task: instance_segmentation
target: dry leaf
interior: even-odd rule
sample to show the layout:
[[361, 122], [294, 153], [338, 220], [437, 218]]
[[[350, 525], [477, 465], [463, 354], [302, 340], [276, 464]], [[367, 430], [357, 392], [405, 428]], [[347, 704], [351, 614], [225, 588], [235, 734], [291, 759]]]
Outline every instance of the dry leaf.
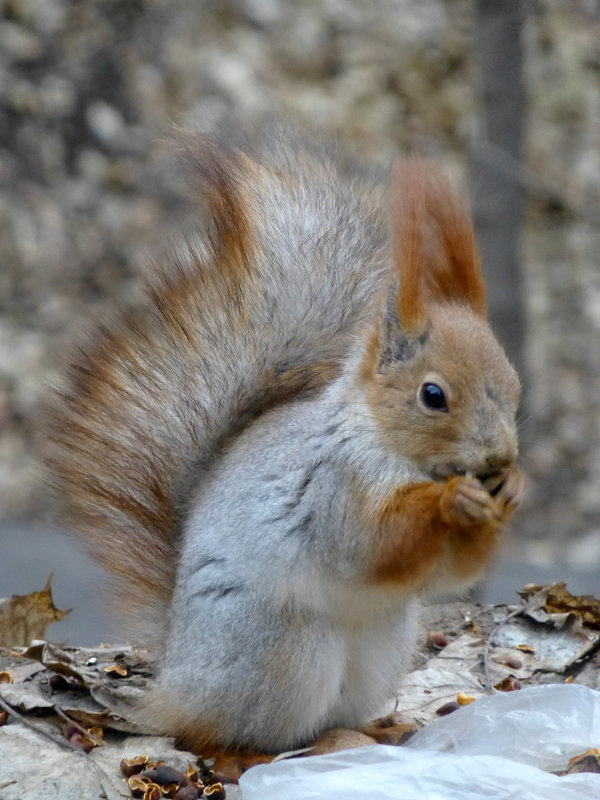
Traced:
[[600, 750], [594, 748], [574, 757], [569, 760], [567, 768], [563, 774], [567, 775], [569, 774], [585, 772], [600, 773]]
[[421, 725], [431, 722], [439, 716], [438, 710], [453, 703], [452, 709], [458, 708], [457, 695], [462, 692], [470, 696], [480, 697], [484, 692], [480, 679], [482, 656], [485, 643], [482, 639], [468, 633], [459, 636], [451, 642], [427, 663], [425, 668], [408, 673], [403, 679], [398, 691], [398, 707], [406, 721]]
[[496, 666], [496, 657], [505, 662], [515, 656], [522, 665], [519, 669], [514, 668], [509, 671], [521, 680], [539, 671], [562, 673], [592, 653], [600, 640], [600, 632], [582, 626], [573, 614], [560, 615], [558, 620], [543, 609], [545, 589], [529, 601], [522, 614], [507, 621], [495, 635], [492, 642], [494, 646], [492, 658]]
[[[19, 654], [18, 665], [10, 668], [14, 683], [2, 685], [2, 696], [18, 709], [25, 712], [46, 711], [57, 705], [72, 718], [87, 727], [97, 725], [123, 731], [132, 732], [140, 729], [130, 718], [131, 709], [142, 693], [146, 684], [147, 666], [134, 652], [132, 648], [122, 647], [82, 648], [61, 648], [44, 641], [35, 641]], [[104, 672], [104, 667], [115, 663], [117, 658], [127, 660], [134, 677], [131, 685], [126, 681], [119, 682], [116, 690], [109, 685], [116, 683]], [[66, 681], [56, 680], [60, 674]], [[115, 697], [118, 688], [119, 698]]]
[[[558, 582], [548, 586], [527, 585], [520, 593], [523, 598], [529, 601], [536, 597], [544, 601], [540, 606], [546, 614], [554, 616], [554, 622], [564, 622], [568, 616], [574, 615], [581, 624], [594, 630], [600, 630], [600, 600], [591, 595], [575, 596], [569, 593], [564, 582]], [[538, 621], [548, 621], [544, 617]], [[534, 618], [539, 619], [539, 615]]]
[[46, 629], [51, 623], [61, 620], [69, 613], [70, 609], [65, 610], [57, 609], [54, 604], [51, 591], [51, 578], [43, 589], [24, 596], [14, 595], [9, 599], [0, 599], [0, 646], [8, 647], [25, 646], [33, 639], [39, 639], [45, 636]]
[[406, 722], [404, 715], [397, 712], [392, 713], [374, 720], [368, 724], [360, 727], [360, 732], [374, 739], [378, 744], [399, 745], [404, 744], [420, 727], [410, 722]]
[[320, 736], [311, 747], [308, 753], [310, 755], [319, 755], [336, 752], [342, 750], [355, 748], [372, 745], [376, 743], [375, 739], [357, 730], [341, 729], [331, 729]]
[[211, 769], [217, 776], [222, 777], [226, 780], [236, 783], [243, 772], [255, 765], [265, 763], [269, 763], [274, 760], [275, 756], [258, 753], [254, 753], [243, 751], [235, 753], [225, 752], [218, 754]]

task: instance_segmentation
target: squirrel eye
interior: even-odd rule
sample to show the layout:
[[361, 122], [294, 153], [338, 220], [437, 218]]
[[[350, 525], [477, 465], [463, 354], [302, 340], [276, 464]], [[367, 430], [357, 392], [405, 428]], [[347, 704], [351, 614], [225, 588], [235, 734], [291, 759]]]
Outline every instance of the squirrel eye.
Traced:
[[440, 411], [448, 411], [447, 401], [443, 391], [440, 386], [434, 383], [427, 382], [422, 385], [420, 393], [422, 401], [426, 407]]

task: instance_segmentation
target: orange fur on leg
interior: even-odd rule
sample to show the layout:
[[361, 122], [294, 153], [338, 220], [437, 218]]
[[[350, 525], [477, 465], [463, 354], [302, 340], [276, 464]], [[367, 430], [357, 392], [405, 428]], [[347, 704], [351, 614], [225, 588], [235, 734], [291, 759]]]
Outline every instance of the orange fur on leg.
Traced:
[[456, 476], [445, 482], [427, 482], [400, 489], [381, 505], [373, 522], [378, 529], [369, 576], [376, 583], [396, 583], [408, 588], [424, 588], [437, 568], [442, 568], [460, 579], [475, 575], [487, 564], [496, 546], [498, 532], [504, 521], [504, 516], [496, 501], [477, 480]]

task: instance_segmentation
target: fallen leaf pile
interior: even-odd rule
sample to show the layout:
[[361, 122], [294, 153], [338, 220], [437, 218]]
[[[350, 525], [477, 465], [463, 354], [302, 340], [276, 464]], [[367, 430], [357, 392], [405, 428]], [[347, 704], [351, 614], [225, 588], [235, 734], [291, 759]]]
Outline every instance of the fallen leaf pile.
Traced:
[[[109, 800], [117, 800], [126, 788], [130, 796], [151, 800], [167, 797], [185, 800], [225, 797], [225, 776], [234, 779], [257, 760], [237, 761], [234, 769], [225, 756], [211, 764], [214, 774], [195, 766], [197, 755], [176, 750], [170, 738], [151, 735], [136, 724], [133, 710], [148, 689], [153, 675], [145, 653], [128, 646], [103, 645], [96, 648], [59, 647], [43, 640], [34, 640], [26, 647], [13, 647], [11, 655], [0, 659], [0, 699], [23, 717], [18, 721], [0, 710], [0, 782], [3, 800], [32, 800], [46, 795], [52, 786], [65, 787], [60, 797], [95, 800], [102, 791]], [[366, 733], [353, 732], [352, 747], [384, 740], [387, 734], [398, 745], [415, 729], [473, 702], [491, 691], [517, 691], [522, 687], [551, 682], [574, 682], [598, 688], [600, 663], [594, 656], [600, 645], [600, 600], [571, 596], [562, 583], [546, 587], [525, 587], [522, 606], [480, 606], [463, 602], [424, 609], [427, 623], [421, 641], [420, 666], [406, 675], [399, 688], [395, 706], [400, 713], [387, 716], [391, 726], [373, 723]], [[282, 758], [329, 752], [349, 746], [348, 732], [329, 732], [311, 748], [278, 756]], [[598, 751], [590, 751], [568, 765], [566, 772], [599, 767]], [[228, 800], [240, 798], [238, 786], [227, 784]], [[33, 759], [41, 765], [35, 774], [26, 766]], [[51, 740], [44, 743], [37, 729], [42, 729]], [[60, 754], [57, 738], [65, 743], [65, 752]], [[69, 782], [78, 787], [69, 794]], [[153, 756], [138, 756], [143, 751]]]
[[[152, 672], [143, 655], [133, 648], [107, 645], [96, 648], [61, 648], [44, 641], [35, 640], [26, 648], [12, 651], [17, 657], [10, 671], [12, 682], [1, 688], [3, 698], [20, 712], [49, 713], [57, 706], [69, 717], [84, 726], [131, 732], [136, 732], [140, 729], [131, 719], [131, 710], [147, 688]], [[121, 677], [120, 672], [126, 672], [126, 678]]]

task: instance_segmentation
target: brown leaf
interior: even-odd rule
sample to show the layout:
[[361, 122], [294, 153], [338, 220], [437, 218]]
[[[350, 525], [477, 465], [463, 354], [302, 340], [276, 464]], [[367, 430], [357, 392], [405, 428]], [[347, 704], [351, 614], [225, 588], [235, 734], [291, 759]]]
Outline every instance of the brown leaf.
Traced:
[[100, 742], [103, 742], [104, 736], [104, 729], [99, 726], [93, 726], [88, 729], [89, 735]]
[[[225, 751], [218, 754], [212, 767], [211, 772], [218, 774], [220, 779], [222, 777], [222, 782], [229, 781], [233, 783], [237, 783], [238, 779], [247, 769], [258, 764], [269, 763], [273, 760], [275, 756], [258, 752], [240, 751], [234, 753]], [[205, 782], [210, 783], [210, 778]]]
[[600, 630], [600, 600], [592, 595], [573, 596], [566, 588], [566, 582], [558, 582], [548, 586], [540, 586], [531, 584], [523, 588], [519, 594], [526, 600], [530, 600], [537, 594], [542, 593], [543, 601], [543, 608], [546, 613], [557, 615], [574, 614], [582, 624], [594, 630]]
[[310, 755], [318, 755], [331, 753], [346, 749], [352, 749], [360, 747], [372, 745], [377, 742], [374, 738], [356, 730], [340, 728], [329, 730], [322, 734], [314, 743], [307, 754]]
[[81, 684], [85, 684], [85, 676], [80, 667], [76, 665], [74, 657], [61, 648], [43, 640], [33, 640], [29, 645], [21, 654], [21, 658], [25, 658], [38, 661], [51, 670], [59, 675], [73, 680]]
[[570, 759], [567, 768], [564, 773], [565, 775], [570, 774], [584, 772], [600, 773], [600, 750], [596, 749], [590, 749], [584, 753]]
[[14, 595], [9, 599], [0, 600], [0, 646], [8, 647], [25, 646], [33, 639], [42, 639], [45, 635], [46, 629], [51, 623], [61, 620], [69, 613], [69, 609], [65, 610], [57, 609], [53, 603], [51, 588], [51, 578], [43, 589], [24, 596]]
[[600, 600], [591, 595], [578, 596], [574, 596], [569, 593], [566, 588], [566, 584], [563, 582], [554, 584], [548, 588], [547, 597], [545, 605], [545, 609], [550, 613], [560, 613], [571, 612], [577, 615], [585, 626], [598, 630], [600, 630]]
[[378, 743], [382, 744], [397, 745], [404, 744], [419, 728], [413, 723], [409, 723], [405, 722], [403, 715], [398, 712], [393, 712], [383, 717], [377, 718], [367, 725], [361, 726], [360, 733], [372, 738]]

